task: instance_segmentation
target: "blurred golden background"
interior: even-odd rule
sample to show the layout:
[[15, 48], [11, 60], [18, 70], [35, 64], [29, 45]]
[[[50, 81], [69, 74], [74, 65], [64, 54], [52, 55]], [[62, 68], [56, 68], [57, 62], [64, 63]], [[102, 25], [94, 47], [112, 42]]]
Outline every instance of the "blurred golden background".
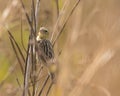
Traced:
[[[49, 96], [120, 96], [120, 76], [119, 78], [120, 72], [120, 10], [119, 12], [120, 6], [120, 0], [81, 0], [70, 17], [60, 37], [55, 46], [55, 51], [56, 57], [62, 49], [61, 55], [57, 58], [59, 62], [59, 72], [57, 80], [57, 84], [51, 89], [54, 90], [50, 92]], [[27, 48], [29, 30], [25, 15], [21, 6], [19, 0], [0, 0], [0, 96], [21, 96], [21, 88], [20, 90], [16, 79], [19, 79], [20, 83], [23, 84], [23, 79], [22, 75], [20, 71], [19, 65], [13, 50], [10, 43], [8, 34], [5, 28], [7, 28], [11, 31], [25, 55], [21, 42], [21, 19], [22, 17], [23, 37], [23, 41], [26, 48]], [[43, 26], [47, 27], [51, 34], [54, 30], [55, 25], [58, 17], [57, 13], [56, 2], [55, 0], [41, 0], [40, 3], [39, 22], [38, 20], [39, 26], [37, 27]], [[62, 26], [69, 15], [74, 5], [78, 0], [58, 0], [59, 2], [60, 19], [57, 30]], [[30, 0], [23, 0], [26, 8], [27, 12], [30, 13]], [[19, 93], [18, 91], [19, 88]]]

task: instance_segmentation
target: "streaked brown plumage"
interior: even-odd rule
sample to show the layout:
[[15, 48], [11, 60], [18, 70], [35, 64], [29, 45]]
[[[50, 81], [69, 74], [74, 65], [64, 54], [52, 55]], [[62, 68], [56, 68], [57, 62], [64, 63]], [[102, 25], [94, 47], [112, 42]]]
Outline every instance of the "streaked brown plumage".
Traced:
[[47, 64], [48, 63], [49, 65], [50, 61], [53, 62], [51, 60], [55, 59], [54, 58], [54, 52], [52, 46], [52, 45], [49, 40], [45, 39], [42, 39], [38, 41], [38, 45], [40, 49], [41, 53], [40, 58], [42, 59], [43, 63]]
[[41, 62], [41, 64], [42, 62], [44, 66], [45, 65], [49, 71], [50, 74], [52, 79], [54, 78], [54, 74], [56, 70], [56, 67], [54, 55], [53, 47], [51, 43], [48, 38], [49, 37], [49, 33], [45, 27], [41, 27], [38, 33], [38, 35], [36, 39], [38, 44], [38, 47], [40, 51], [40, 54], [38, 54], [38, 58]]

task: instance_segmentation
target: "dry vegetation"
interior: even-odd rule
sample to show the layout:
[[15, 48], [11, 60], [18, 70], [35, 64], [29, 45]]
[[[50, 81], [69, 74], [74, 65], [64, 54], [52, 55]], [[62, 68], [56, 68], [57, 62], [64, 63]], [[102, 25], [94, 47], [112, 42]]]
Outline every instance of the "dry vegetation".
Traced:
[[[81, 0], [78, 5], [75, 5], [78, 0], [59, 0], [59, 12], [56, 6], [57, 5], [56, 0], [40, 0], [40, 6], [39, 15], [38, 28], [42, 25], [48, 28], [51, 33], [51, 38], [53, 32], [55, 33], [52, 39], [55, 40], [60, 30], [62, 29], [61, 34], [55, 44], [54, 50], [59, 63], [57, 78], [57, 82], [52, 87], [49, 93], [49, 96], [120, 96], [120, 76], [119, 78], [120, 72], [120, 13], [120, 0]], [[21, 96], [23, 92], [23, 76], [18, 62], [10, 43], [9, 36], [6, 30], [7, 27], [13, 35], [15, 39], [20, 47], [25, 57], [27, 56], [21, 42], [21, 20], [22, 18], [23, 42], [27, 50], [29, 33], [29, 29], [26, 17], [23, 9], [21, 5], [20, 0], [0, 0], [0, 96]], [[30, 5], [31, 7], [31, 0], [23, 0], [26, 8], [27, 13], [30, 15], [31, 10]], [[41, 96], [46, 96], [46, 91], [48, 88], [50, 83], [50, 79]], [[44, 78], [40, 79], [43, 82], [46, 77], [44, 71], [42, 77]], [[39, 87], [43, 84], [39, 82]], [[58, 55], [61, 51], [61, 53], [58, 57]], [[24, 63], [21, 59], [22, 64]], [[75, 9], [73, 10], [74, 5]], [[73, 13], [71, 14], [72, 9]]]

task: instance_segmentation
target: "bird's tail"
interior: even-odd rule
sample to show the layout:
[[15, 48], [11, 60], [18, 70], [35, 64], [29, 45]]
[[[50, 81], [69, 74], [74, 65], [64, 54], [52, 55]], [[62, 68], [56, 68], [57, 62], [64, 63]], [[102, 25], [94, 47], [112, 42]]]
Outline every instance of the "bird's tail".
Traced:
[[56, 64], [52, 64], [48, 66], [48, 69], [50, 73], [51, 78], [53, 82], [56, 82], [56, 75], [55, 77], [57, 69], [57, 65]]

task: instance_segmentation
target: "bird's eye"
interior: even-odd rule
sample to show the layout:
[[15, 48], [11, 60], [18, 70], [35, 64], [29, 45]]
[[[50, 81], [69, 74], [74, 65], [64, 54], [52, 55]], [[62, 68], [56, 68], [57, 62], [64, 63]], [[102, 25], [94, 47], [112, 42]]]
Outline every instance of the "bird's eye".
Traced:
[[43, 31], [47, 33], [49, 31], [45, 30]]

